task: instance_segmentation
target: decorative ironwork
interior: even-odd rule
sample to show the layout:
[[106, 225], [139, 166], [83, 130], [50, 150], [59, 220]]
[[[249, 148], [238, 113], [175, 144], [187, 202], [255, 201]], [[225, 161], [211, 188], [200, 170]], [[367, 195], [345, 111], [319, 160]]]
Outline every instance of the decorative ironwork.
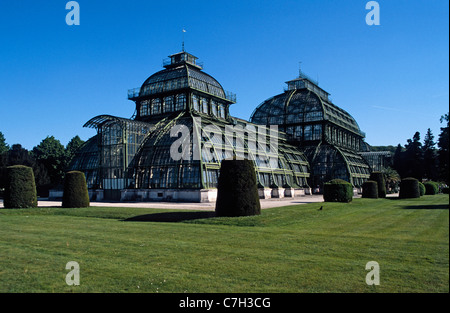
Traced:
[[284, 93], [277, 95], [266, 100], [255, 109], [251, 116], [250, 121], [254, 123], [266, 125], [278, 125], [280, 129], [286, 133], [290, 141], [299, 147], [306, 155], [311, 165], [311, 183], [314, 187], [334, 178], [340, 178], [348, 181], [359, 187], [368, 178], [370, 173], [368, 164], [358, 153], [361, 149], [365, 135], [360, 129], [354, 118], [347, 112], [330, 101], [327, 92], [317, 86], [317, 83], [300, 71], [300, 77], [287, 82], [288, 86]]

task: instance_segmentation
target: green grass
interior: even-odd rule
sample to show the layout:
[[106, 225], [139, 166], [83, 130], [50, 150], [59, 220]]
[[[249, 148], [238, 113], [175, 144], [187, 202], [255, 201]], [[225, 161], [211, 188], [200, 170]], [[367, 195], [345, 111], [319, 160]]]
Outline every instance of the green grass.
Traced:
[[[234, 218], [202, 218], [212, 214], [205, 212], [189, 213], [185, 211], [135, 208], [111, 208], [97, 207], [70, 209], [58, 208], [0, 209], [0, 292], [243, 292], [274, 292], [449, 292], [449, 195], [436, 195], [412, 199], [354, 199], [350, 204], [332, 203], [316, 203], [263, 210], [261, 216]], [[377, 261], [380, 266], [380, 286], [368, 286], [365, 282], [366, 273], [365, 266], [368, 261]], [[80, 265], [80, 286], [67, 286], [65, 264], [70, 261], [77, 261]], [[322, 204], [323, 210], [317, 211]]]

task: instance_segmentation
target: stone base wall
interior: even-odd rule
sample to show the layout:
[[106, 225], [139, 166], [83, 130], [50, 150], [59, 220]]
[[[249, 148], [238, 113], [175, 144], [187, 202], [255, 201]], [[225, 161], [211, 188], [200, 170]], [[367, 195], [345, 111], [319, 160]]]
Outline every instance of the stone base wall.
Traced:
[[298, 197], [308, 195], [312, 194], [311, 193], [311, 189], [309, 188], [259, 188], [258, 190], [260, 199], [278, 198], [293, 197]]
[[[100, 189], [90, 189], [88, 190], [90, 201], [103, 201], [104, 199], [104, 190]], [[63, 197], [63, 190], [53, 189], [49, 191], [49, 200], [54, 201], [61, 201]]]
[[122, 189], [121, 192], [121, 196], [120, 201], [147, 201], [176, 202], [215, 202], [217, 197], [217, 189], [148, 189]]
[[[217, 198], [217, 189], [129, 189], [115, 190], [118, 196], [111, 199], [106, 195], [105, 197], [105, 190], [101, 189], [89, 189], [89, 196], [91, 201], [124, 201], [149, 202], [153, 201], [164, 202], [197, 202], [201, 203], [208, 202], [215, 202]], [[289, 197], [299, 197], [311, 194], [311, 188], [259, 188], [258, 191], [260, 199], [280, 198]], [[49, 200], [62, 200], [63, 192], [62, 190], [49, 190]]]

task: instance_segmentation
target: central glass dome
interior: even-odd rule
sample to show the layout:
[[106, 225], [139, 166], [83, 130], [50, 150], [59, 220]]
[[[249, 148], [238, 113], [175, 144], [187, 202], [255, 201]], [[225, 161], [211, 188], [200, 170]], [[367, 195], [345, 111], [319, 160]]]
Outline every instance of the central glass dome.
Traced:
[[218, 81], [208, 74], [202, 71], [202, 65], [198, 62], [196, 57], [184, 51], [169, 56], [169, 59], [163, 62], [164, 69], [152, 75], [146, 79], [140, 88], [133, 89], [129, 91], [129, 99], [133, 100], [137, 98], [175, 91], [182, 89], [189, 88], [203, 92], [222, 99], [230, 100], [235, 103], [235, 96], [228, 92], [226, 92]]

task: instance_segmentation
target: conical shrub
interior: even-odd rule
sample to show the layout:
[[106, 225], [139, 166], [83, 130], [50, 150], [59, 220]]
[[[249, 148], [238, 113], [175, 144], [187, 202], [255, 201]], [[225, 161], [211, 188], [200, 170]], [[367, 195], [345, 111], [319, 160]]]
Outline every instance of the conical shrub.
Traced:
[[399, 199], [400, 198], [420, 198], [420, 193], [419, 184], [418, 180], [414, 178], [408, 177], [409, 178], [402, 179], [400, 185]]
[[6, 184], [4, 200], [4, 208], [30, 208], [37, 207], [37, 197], [35, 181], [33, 171], [31, 167], [20, 165], [16, 165], [7, 167], [6, 174]]
[[351, 202], [353, 198], [353, 189], [352, 185], [348, 182], [341, 179], [334, 179], [324, 184], [324, 191], [323, 196], [325, 202]]
[[362, 186], [362, 198], [378, 198], [378, 185], [376, 181], [373, 181], [369, 180], [365, 182], [364, 182]]
[[378, 198], [385, 198], [386, 196], [386, 186], [384, 176], [382, 172], [379, 172], [375, 171], [370, 174], [369, 180], [378, 182], [377, 183], [378, 191]]
[[425, 195], [435, 195], [439, 193], [439, 187], [437, 183], [430, 181], [426, 182], [425, 181], [424, 185], [426, 192], [425, 190]]
[[228, 217], [259, 215], [261, 211], [255, 170], [253, 161], [249, 160], [223, 160], [221, 163], [220, 174], [218, 182], [218, 192], [215, 210], [217, 216], [230, 216]]
[[66, 173], [64, 183], [63, 199], [62, 203], [62, 207], [69, 208], [74, 208], [89, 207], [90, 203], [88, 191], [84, 173], [79, 171], [72, 171]]
[[418, 182], [419, 187], [420, 195], [421, 196], [425, 195], [426, 189], [424, 184], [420, 182]]

